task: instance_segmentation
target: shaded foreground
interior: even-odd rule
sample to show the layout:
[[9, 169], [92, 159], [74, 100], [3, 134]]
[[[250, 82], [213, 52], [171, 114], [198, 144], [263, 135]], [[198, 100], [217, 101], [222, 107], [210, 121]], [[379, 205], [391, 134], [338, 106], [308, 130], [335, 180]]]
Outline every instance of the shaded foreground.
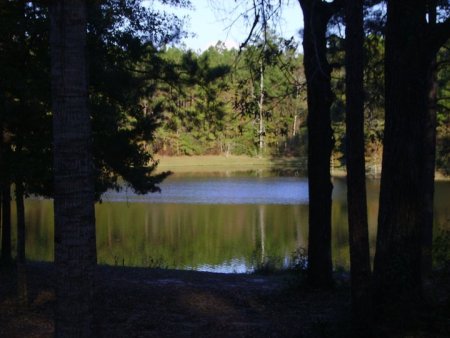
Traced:
[[[235, 274], [222, 274], [188, 271], [99, 266], [96, 273], [95, 320], [95, 337], [290, 337], [347, 337], [356, 335], [350, 328], [350, 293], [344, 277], [342, 278], [333, 292], [323, 292], [299, 289], [299, 278], [287, 273], [268, 276]], [[50, 263], [33, 263], [28, 266], [28, 308], [18, 307], [16, 300], [15, 272], [2, 271], [0, 277], [0, 337], [52, 337], [54, 328], [55, 297], [54, 293], [55, 277], [54, 266]], [[440, 321], [439, 328], [428, 327], [428, 333], [418, 328], [418, 337], [439, 337], [445, 330], [442, 326], [449, 321]], [[386, 335], [386, 328], [378, 327], [378, 333]]]
[[[96, 337], [172, 337], [195, 336], [233, 337], [256, 336], [264, 337], [271, 336], [287, 337], [292, 336], [333, 336], [336, 329], [348, 315], [349, 308], [347, 291], [331, 293], [299, 292], [291, 290], [291, 283], [287, 276], [267, 276], [232, 274], [218, 274], [201, 272], [134, 268], [108, 267], [103, 266], [98, 268], [96, 276], [95, 333]], [[4, 271], [1, 276], [0, 305], [0, 337], [49, 337], [53, 335], [55, 302], [54, 287], [54, 269], [51, 263], [33, 263], [28, 267], [29, 293], [29, 307], [25, 310], [18, 308], [12, 294], [15, 294], [15, 282]]]

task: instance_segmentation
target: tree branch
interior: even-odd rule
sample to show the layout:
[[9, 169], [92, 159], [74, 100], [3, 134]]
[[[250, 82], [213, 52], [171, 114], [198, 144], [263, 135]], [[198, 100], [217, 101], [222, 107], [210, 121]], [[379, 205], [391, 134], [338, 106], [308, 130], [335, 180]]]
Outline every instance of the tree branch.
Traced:
[[239, 54], [240, 54], [242, 50], [248, 43], [251, 38], [252, 38], [254, 30], [257, 25], [259, 21], [259, 13], [260, 12], [256, 13], [253, 24], [252, 25], [251, 29], [246, 39], [243, 43], [240, 44], [239, 49]]

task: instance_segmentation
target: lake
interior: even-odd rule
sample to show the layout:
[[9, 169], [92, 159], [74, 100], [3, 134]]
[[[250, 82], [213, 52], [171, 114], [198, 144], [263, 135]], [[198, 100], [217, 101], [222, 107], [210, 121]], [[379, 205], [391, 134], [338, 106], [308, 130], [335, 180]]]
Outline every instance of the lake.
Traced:
[[[131, 191], [109, 192], [104, 195], [102, 203], [96, 204], [98, 263], [113, 265], [162, 267], [222, 272], [250, 272], [265, 259], [269, 258], [281, 265], [288, 265], [293, 252], [298, 248], [307, 248], [308, 228], [308, 191], [306, 179], [297, 177], [274, 177], [253, 173], [235, 175], [213, 174], [193, 175], [174, 175], [161, 184], [162, 192], [143, 196], [134, 195]], [[26, 200], [27, 237], [26, 246], [28, 260], [53, 260], [53, 238], [54, 230], [52, 200], [30, 198]], [[332, 219], [333, 259], [335, 267], [349, 268], [349, 257], [345, 179], [334, 178], [333, 206]], [[450, 228], [450, 181], [436, 182], [435, 203], [435, 229]], [[367, 180], [370, 243], [373, 255], [375, 244], [379, 180]]]

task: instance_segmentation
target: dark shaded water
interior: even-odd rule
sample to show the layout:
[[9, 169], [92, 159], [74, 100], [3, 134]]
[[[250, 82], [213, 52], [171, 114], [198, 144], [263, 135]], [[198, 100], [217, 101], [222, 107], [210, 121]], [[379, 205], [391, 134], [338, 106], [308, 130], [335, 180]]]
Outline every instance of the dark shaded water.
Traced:
[[[307, 182], [304, 178], [286, 177], [222, 177], [218, 176], [200, 177], [170, 177], [162, 186], [162, 193], [139, 197], [128, 191], [118, 193], [112, 192], [105, 195], [102, 203], [96, 205], [98, 262], [102, 264], [138, 266], [160, 266], [173, 268], [228, 272], [248, 272], [268, 257], [282, 264], [288, 264], [293, 251], [300, 247], [307, 248], [308, 231]], [[27, 233], [27, 257], [33, 260], [53, 260], [53, 209], [51, 200], [29, 199], [26, 203]], [[335, 266], [348, 267], [349, 262], [346, 195], [345, 180], [334, 178], [333, 211], [333, 257]], [[437, 182], [436, 186], [435, 223], [436, 228], [450, 228], [450, 182]], [[370, 179], [367, 183], [371, 247], [374, 251], [375, 242], [379, 181]]]

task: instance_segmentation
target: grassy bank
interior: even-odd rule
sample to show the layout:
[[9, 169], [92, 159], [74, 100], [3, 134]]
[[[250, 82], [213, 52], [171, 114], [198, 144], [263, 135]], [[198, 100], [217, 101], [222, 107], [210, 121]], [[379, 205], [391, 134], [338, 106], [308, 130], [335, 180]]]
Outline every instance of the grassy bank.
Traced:
[[[255, 171], [263, 171], [279, 173], [282, 172], [301, 176], [306, 174], [306, 158], [296, 157], [262, 157], [238, 156], [232, 155], [228, 156], [218, 155], [205, 155], [201, 156], [155, 156], [159, 160], [158, 171], [171, 171], [175, 173], [182, 173], [193, 172], [198, 173], [205, 172], [224, 172]], [[345, 166], [332, 167], [332, 175], [336, 177], [342, 177], [346, 176], [346, 170]], [[367, 175], [371, 177], [379, 177], [381, 168], [381, 164], [377, 164], [374, 168], [368, 168]], [[439, 172], [435, 172], [435, 180], [450, 180], [450, 176], [446, 176]]]
[[192, 172], [216, 172], [239, 171], [259, 170], [264, 171], [289, 171], [296, 172], [305, 171], [306, 165], [306, 160], [302, 158], [291, 157], [275, 158], [264, 157], [236, 156], [207, 155], [203, 156], [160, 156], [155, 158], [159, 160], [158, 171], [171, 171], [175, 173]]

